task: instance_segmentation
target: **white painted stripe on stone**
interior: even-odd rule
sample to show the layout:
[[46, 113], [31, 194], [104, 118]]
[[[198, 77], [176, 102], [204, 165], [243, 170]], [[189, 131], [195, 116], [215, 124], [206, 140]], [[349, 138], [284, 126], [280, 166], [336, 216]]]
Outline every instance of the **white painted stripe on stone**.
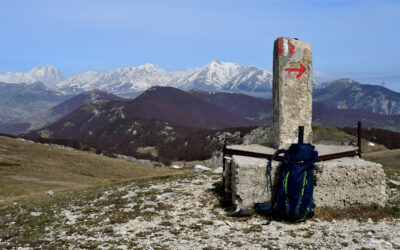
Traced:
[[288, 40], [284, 38], [283, 40], [283, 44], [284, 56], [287, 56], [289, 51]]

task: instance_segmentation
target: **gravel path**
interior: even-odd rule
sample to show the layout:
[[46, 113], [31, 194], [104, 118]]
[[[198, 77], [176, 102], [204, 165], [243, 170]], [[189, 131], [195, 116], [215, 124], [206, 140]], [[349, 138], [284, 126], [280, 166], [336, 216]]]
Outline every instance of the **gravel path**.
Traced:
[[[127, 249], [137, 248], [142, 249], [262, 249], [266, 248], [279, 249], [301, 248], [312, 249], [400, 249], [400, 219], [374, 222], [370, 219], [366, 221], [346, 220], [328, 222], [313, 219], [301, 224], [288, 224], [273, 221], [270, 225], [262, 225], [267, 219], [257, 215], [247, 218], [228, 218], [215, 192], [215, 185], [221, 178], [217, 175], [209, 175], [200, 173], [195, 176], [166, 182], [153, 182], [147, 185], [132, 184], [104, 192], [89, 200], [76, 200], [68, 205], [61, 207], [54, 206], [53, 212], [43, 211], [29, 211], [28, 218], [47, 218], [48, 222], [34, 247], [42, 247], [51, 244], [55, 247], [72, 249], [93, 247], [104, 249], [114, 248]], [[16, 244], [16, 236], [0, 239], [0, 247], [32, 247], [32, 244], [21, 245]], [[9, 219], [14, 226], [18, 224], [18, 220]]]

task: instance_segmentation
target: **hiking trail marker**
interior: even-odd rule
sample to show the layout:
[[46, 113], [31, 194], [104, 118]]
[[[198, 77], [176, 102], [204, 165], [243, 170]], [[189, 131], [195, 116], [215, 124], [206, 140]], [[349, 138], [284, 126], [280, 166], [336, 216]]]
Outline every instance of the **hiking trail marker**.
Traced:
[[279, 148], [287, 148], [290, 144], [298, 142], [298, 130], [299, 126], [304, 126], [304, 143], [312, 143], [312, 130], [311, 126], [312, 118], [312, 84], [313, 80], [312, 71], [312, 57], [311, 46], [307, 43], [287, 37], [280, 37], [274, 42], [273, 77], [273, 96], [274, 128], [274, 147]]
[[[223, 179], [224, 191], [232, 194], [232, 202], [236, 207], [236, 211], [243, 209], [253, 210], [255, 204], [270, 201], [274, 198], [271, 191], [271, 184], [276, 185], [279, 181], [280, 162], [285, 159], [280, 155], [272, 162], [271, 171], [271, 179], [267, 177], [268, 161], [276, 151], [277, 148], [285, 148], [303, 138], [303, 143], [312, 143], [312, 131], [311, 127], [312, 117], [312, 56], [310, 44], [292, 38], [280, 37], [274, 42], [273, 89], [274, 133], [273, 141], [268, 139], [265, 145], [252, 144], [248, 145], [224, 145], [223, 154]], [[315, 144], [315, 148], [318, 152], [318, 161], [315, 165], [314, 173], [317, 180], [314, 191], [314, 201], [317, 207], [325, 207], [340, 208], [355, 205], [364, 205], [368, 206], [375, 205], [384, 206], [387, 199], [385, 179], [385, 175], [381, 165], [361, 159], [355, 155], [360, 154], [360, 147]], [[359, 136], [359, 144], [361, 144], [361, 136]], [[271, 148], [271, 143], [276, 144]]]

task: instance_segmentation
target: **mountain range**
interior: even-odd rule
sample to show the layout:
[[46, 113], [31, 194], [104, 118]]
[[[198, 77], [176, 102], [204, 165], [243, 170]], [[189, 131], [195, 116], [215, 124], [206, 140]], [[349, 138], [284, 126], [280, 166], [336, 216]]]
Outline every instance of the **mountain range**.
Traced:
[[98, 89], [124, 97], [134, 98], [149, 88], [155, 86], [167, 86], [187, 90], [195, 88], [210, 91], [220, 91], [244, 93], [266, 97], [270, 97], [272, 85], [272, 74], [266, 70], [253, 66], [242, 66], [236, 63], [224, 62], [215, 60], [201, 68], [194, 68], [181, 71], [169, 72], [159, 68], [152, 64], [146, 64], [136, 67], [130, 66], [113, 70], [96, 72], [87, 72], [79, 74], [65, 80], [59, 71], [52, 66], [39, 66], [26, 73], [13, 73], [9, 72], [0, 76], [0, 81], [11, 83], [31, 83], [40, 81], [52, 88], [71, 94], [75, 94], [94, 89]]
[[[400, 115], [389, 115], [374, 113], [368, 110], [355, 108], [347, 109], [340, 109], [329, 104], [327, 100], [328, 106], [322, 101], [313, 102], [313, 124], [320, 124], [332, 127], [354, 127], [358, 121], [362, 121], [363, 126], [370, 128], [382, 128], [400, 132]], [[197, 90], [193, 90], [189, 92], [212, 104], [236, 114], [240, 114], [247, 119], [260, 122], [264, 125], [272, 125], [273, 115], [272, 104], [272, 100], [268, 99], [257, 98], [240, 94], [228, 93], [216, 93]], [[321, 100], [323, 92], [315, 91], [315, 99]], [[347, 99], [343, 97], [342, 100], [346, 100], [351, 101], [351, 95]], [[390, 98], [395, 98], [400, 94], [396, 93], [398, 95], [387, 97]], [[359, 85], [355, 81], [354, 85]]]
[[[188, 93], [178, 89], [170, 87], [152, 87], [134, 100], [118, 100], [112, 95], [107, 98], [103, 95], [104, 99], [101, 101], [88, 103], [79, 107], [49, 126], [41, 129], [37, 132], [41, 137], [59, 139], [63, 138], [72, 139], [84, 138], [90, 140], [105, 137], [110, 138], [123, 136], [127, 137], [131, 134], [135, 135], [137, 130], [137, 123], [141, 121], [170, 124], [175, 127], [179, 127], [201, 129], [219, 129], [228, 127], [255, 126], [257, 123], [238, 116]], [[155, 131], [146, 131], [146, 135]], [[66, 106], [64, 101], [62, 107]], [[52, 109], [56, 111], [61, 109]], [[86, 99], [81, 97], [78, 99]]]
[[[396, 131], [400, 131], [400, 125], [398, 121], [400, 100], [400, 94], [380, 86], [360, 84], [350, 79], [344, 79], [322, 85], [323, 88], [314, 89], [314, 122], [337, 127], [352, 126], [358, 120], [364, 120], [367, 127], [380, 127]], [[39, 82], [31, 84], [14, 84], [0, 83], [0, 132], [4, 133], [17, 134], [40, 128], [48, 125], [83, 105], [100, 101], [119, 101], [128, 100], [100, 90], [90, 90], [77, 95], [67, 95], [61, 91], [54, 90]], [[230, 113], [258, 124], [271, 125], [272, 119], [272, 99], [257, 98], [238, 93], [214, 92], [192, 89], [189, 93]], [[148, 109], [149, 117], [155, 115], [154, 111]], [[206, 127], [211, 128], [217, 124], [209, 123]], [[184, 105], [184, 101], [180, 105]]]
[[38, 65], [27, 73], [13, 72], [8, 72], [0, 76], [0, 81], [8, 83], [22, 83], [31, 84], [37, 82], [41, 82], [49, 86], [62, 81], [66, 79], [64, 77], [59, 70], [52, 66], [48, 66]]
[[[70, 140], [84, 142], [94, 147], [111, 152], [116, 152], [137, 157], [142, 151], [153, 147], [154, 154], [164, 158], [176, 157], [178, 154], [182, 157], [208, 157], [208, 153], [201, 150], [191, 150], [191, 147], [199, 148], [195, 145], [208, 145], [207, 136], [216, 132], [206, 132], [212, 129], [220, 129], [230, 127], [249, 127], [259, 125], [255, 122], [229, 112], [215, 105], [209, 103], [184, 91], [170, 87], [152, 87], [134, 100], [106, 100], [81, 106], [47, 127], [28, 133], [25, 137], [36, 140], [46, 139], [51, 141], [58, 140]], [[196, 137], [196, 133], [202, 135]]]
[[[152, 87], [134, 100], [127, 100], [99, 91], [86, 92], [62, 103], [52, 110], [55, 114], [64, 113], [68, 110], [72, 111], [50, 125], [27, 133], [24, 137], [35, 140], [43, 140], [55, 143], [63, 143], [67, 140], [82, 142], [95, 148], [100, 152], [104, 151], [154, 159], [191, 159], [206, 158], [210, 156], [210, 148], [215, 147], [213, 138], [225, 135], [221, 129], [231, 128], [240, 135], [244, 130], [261, 125], [270, 125], [272, 121], [272, 104], [271, 100], [253, 97], [235, 93], [218, 93], [195, 90], [186, 92], [172, 87]], [[354, 127], [360, 119], [365, 127], [375, 127], [386, 128], [399, 131], [400, 125], [400, 115], [390, 115], [375, 114], [365, 110], [357, 110], [353, 109], [341, 110], [318, 103], [313, 103], [313, 123], [337, 127]]]
[[313, 102], [325, 105], [326, 106], [341, 109], [359, 109], [368, 111], [374, 113], [388, 115], [400, 115], [400, 93], [388, 89], [378, 85], [361, 84], [351, 79], [342, 79], [324, 84], [323, 88], [315, 89], [313, 93]]
[[[114, 70], [95, 72], [88, 72], [65, 79], [59, 71], [51, 66], [39, 66], [26, 73], [8, 73], [1, 75], [0, 79], [11, 83], [0, 82], [0, 132], [16, 134], [48, 125], [82, 105], [92, 103], [93, 95], [99, 95], [99, 100], [107, 100], [122, 101], [122, 97], [134, 98], [153, 86], [161, 86], [178, 88], [200, 98], [232, 114], [256, 123], [271, 124], [272, 114], [266, 107], [272, 106], [270, 99], [251, 98], [248, 94], [265, 97], [271, 96], [271, 86], [272, 74], [266, 70], [252, 66], [241, 66], [235, 63], [226, 63], [215, 60], [201, 68], [189, 69], [183, 71], [169, 72], [159, 68], [152, 64], [147, 64], [136, 67], [127, 67]], [[363, 119], [372, 127], [381, 126], [394, 130], [398, 130], [398, 123], [395, 116], [400, 115], [400, 93], [395, 92], [378, 85], [368, 85], [359, 83], [351, 79], [342, 79], [322, 84], [314, 82], [313, 100], [316, 108], [314, 111], [322, 115], [313, 117], [316, 121], [334, 126], [349, 125], [345, 122], [356, 119]], [[327, 115], [339, 110], [344, 110], [335, 117]], [[208, 128], [219, 127], [217, 123], [210, 123]], [[68, 104], [62, 102], [74, 97]], [[19, 81], [24, 81], [27, 83], [15, 83]], [[203, 93], [214, 93], [207, 96]], [[149, 114], [155, 113], [148, 109]]]

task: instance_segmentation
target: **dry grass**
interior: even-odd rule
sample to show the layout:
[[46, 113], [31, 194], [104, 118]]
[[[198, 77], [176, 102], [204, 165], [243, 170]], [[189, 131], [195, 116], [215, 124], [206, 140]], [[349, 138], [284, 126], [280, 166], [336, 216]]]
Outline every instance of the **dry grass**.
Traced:
[[136, 152], [143, 154], [150, 154], [155, 157], [159, 156], [158, 155], [158, 150], [157, 148], [153, 146], [154, 147], [141, 147], [137, 148]]
[[[399, 180], [400, 174], [400, 149], [395, 150], [390, 150], [368, 153], [363, 155], [364, 159], [382, 164], [386, 175], [390, 179]], [[386, 206], [385, 211], [395, 217], [400, 218], [400, 200], [398, 195], [388, 199], [389, 201]], [[388, 188], [396, 192], [400, 192], [400, 186], [394, 184], [390, 182], [386, 182]]]
[[398, 150], [388, 150], [384, 151], [374, 152], [363, 154], [363, 158], [369, 161], [371, 161], [379, 163], [383, 165], [386, 174], [390, 177], [394, 175], [395, 174], [400, 175], [400, 149], [396, 149]]
[[[384, 218], [400, 218], [400, 200], [396, 199], [390, 199], [384, 208], [376, 206], [355, 206], [343, 209], [325, 208], [316, 208], [316, 213], [315, 218], [318, 218], [330, 221], [334, 219], [338, 220], [349, 219], [354, 219], [364, 221], [370, 218], [375, 222]], [[387, 150], [362, 154], [363, 159], [382, 164], [384, 170], [387, 177], [391, 179], [399, 178], [395, 176], [400, 176], [400, 149], [396, 150]], [[389, 188], [394, 188], [400, 190], [400, 186], [392, 186], [388, 183]]]
[[[337, 209], [317, 208], [315, 217], [327, 220], [338, 219], [355, 219], [364, 220], [370, 218], [377, 220], [388, 217], [400, 217], [400, 200], [396, 199], [392, 199], [387, 204], [385, 208], [380, 208], [372, 206], [370, 207], [352, 207], [345, 209]], [[366, 160], [379, 163], [383, 166], [386, 176], [391, 179], [396, 179], [396, 176], [400, 176], [400, 149], [394, 150], [388, 150], [385, 146], [375, 143], [372, 147], [367, 140], [362, 140], [362, 149], [363, 153], [362, 158]], [[357, 145], [357, 138], [338, 129], [313, 125], [313, 143], [342, 145], [348, 143], [355, 146]], [[400, 189], [398, 186], [392, 188]]]
[[[336, 128], [328, 127], [317, 125], [312, 125], [313, 133], [313, 143], [316, 144], [340, 145], [350, 145], [357, 146], [357, 137], [352, 135], [348, 134], [341, 130]], [[386, 146], [375, 143], [374, 142], [374, 146], [369, 145], [369, 141], [362, 139], [362, 151], [366, 153], [387, 150]]]
[[355, 143], [357, 142], [357, 138], [344, 132], [336, 128], [327, 127], [319, 125], [314, 125], [312, 126], [313, 134], [313, 143], [321, 143], [326, 142], [330, 144], [339, 145], [350, 142]]
[[79, 151], [71, 151], [41, 144], [35, 144], [28, 142], [0, 136], [0, 194], [1, 206], [16, 199], [38, 195], [44, 195], [46, 191], [51, 190], [57, 192], [62, 190], [79, 189], [91, 186], [113, 182], [151, 178], [183, 174], [182, 170], [169, 169], [152, 167], [125, 161], [113, 159], [102, 156]]
[[377, 206], [352, 206], [354, 207], [343, 208], [345, 209], [329, 208], [316, 208], [315, 215], [313, 218], [318, 218], [322, 220], [332, 221], [334, 218], [335, 220], [354, 219], [360, 221], [367, 221], [370, 217], [374, 221], [378, 221], [387, 218], [391, 218], [392, 216], [387, 209]]

